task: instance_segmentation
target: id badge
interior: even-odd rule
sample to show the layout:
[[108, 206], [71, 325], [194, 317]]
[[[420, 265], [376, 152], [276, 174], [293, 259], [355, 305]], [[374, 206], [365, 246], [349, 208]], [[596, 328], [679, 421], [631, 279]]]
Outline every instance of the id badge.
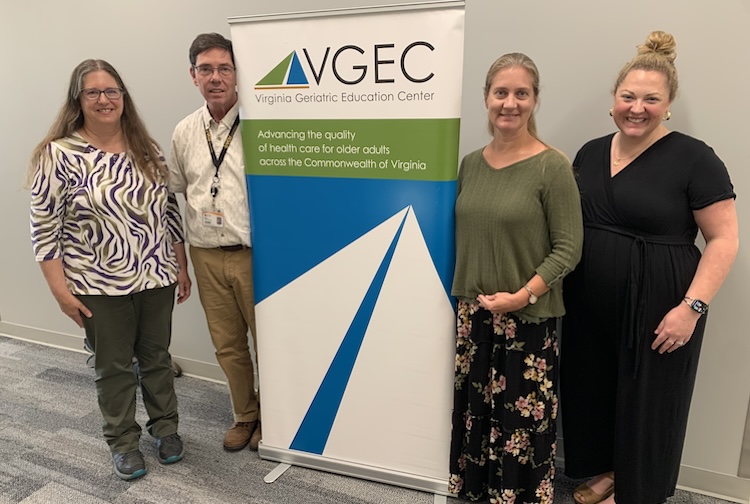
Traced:
[[207, 227], [218, 228], [223, 227], [224, 223], [224, 218], [223, 213], [219, 210], [211, 210], [209, 211], [204, 211], [202, 214], [203, 225]]

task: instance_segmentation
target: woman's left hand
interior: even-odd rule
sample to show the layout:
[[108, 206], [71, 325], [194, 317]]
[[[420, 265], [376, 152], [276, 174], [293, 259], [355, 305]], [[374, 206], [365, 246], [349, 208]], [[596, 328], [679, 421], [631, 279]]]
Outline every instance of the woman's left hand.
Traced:
[[502, 314], [516, 311], [524, 307], [528, 304], [528, 295], [525, 300], [522, 295], [518, 293], [500, 292], [492, 294], [481, 294], [477, 296], [477, 301], [481, 307], [493, 313]]
[[189, 298], [191, 291], [191, 287], [192, 283], [186, 268], [181, 268], [178, 273], [178, 291], [177, 304], [180, 304]]
[[652, 350], [657, 350], [661, 354], [666, 352], [670, 353], [680, 348], [688, 343], [691, 338], [698, 320], [701, 315], [693, 310], [685, 304], [682, 303], [668, 312], [661, 321], [655, 331], [656, 337], [651, 346]]

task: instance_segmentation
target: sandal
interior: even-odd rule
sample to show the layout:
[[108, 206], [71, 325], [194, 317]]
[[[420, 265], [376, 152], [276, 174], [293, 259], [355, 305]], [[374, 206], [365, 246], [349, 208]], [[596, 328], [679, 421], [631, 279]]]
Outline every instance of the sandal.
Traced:
[[601, 494], [595, 493], [589, 485], [585, 482], [580, 485], [574, 490], [573, 497], [576, 503], [581, 504], [596, 504], [604, 500], [614, 493], [614, 472], [610, 472], [603, 475], [609, 478], [613, 481], [611, 486], [605, 490], [605, 492]]

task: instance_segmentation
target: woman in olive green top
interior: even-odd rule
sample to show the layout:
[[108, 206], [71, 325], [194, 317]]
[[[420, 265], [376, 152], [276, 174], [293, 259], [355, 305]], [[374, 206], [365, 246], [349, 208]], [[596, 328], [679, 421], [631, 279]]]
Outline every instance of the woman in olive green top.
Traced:
[[533, 113], [538, 101], [539, 81], [537, 66], [524, 54], [512, 53], [500, 57], [488, 70], [484, 92], [492, 141], [483, 148], [464, 157], [460, 167], [456, 208], [456, 265], [452, 293], [458, 300], [456, 372], [450, 466], [450, 490], [472, 500], [488, 499], [493, 502], [552, 503], [557, 409], [557, 319], [564, 314], [560, 281], [579, 262], [583, 235], [580, 200], [570, 163], [564, 155], [537, 139]]

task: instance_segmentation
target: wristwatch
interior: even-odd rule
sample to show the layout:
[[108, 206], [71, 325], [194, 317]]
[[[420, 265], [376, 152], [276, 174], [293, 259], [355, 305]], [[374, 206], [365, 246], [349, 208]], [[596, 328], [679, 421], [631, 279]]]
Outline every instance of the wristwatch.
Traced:
[[529, 294], [529, 304], [532, 305], [536, 304], [538, 300], [538, 298], [534, 293], [528, 284], [524, 285], [524, 287], [527, 291]]
[[689, 305], [693, 310], [700, 314], [705, 314], [708, 310], [709, 305], [701, 300], [692, 298], [685, 296], [683, 299], [685, 303]]

